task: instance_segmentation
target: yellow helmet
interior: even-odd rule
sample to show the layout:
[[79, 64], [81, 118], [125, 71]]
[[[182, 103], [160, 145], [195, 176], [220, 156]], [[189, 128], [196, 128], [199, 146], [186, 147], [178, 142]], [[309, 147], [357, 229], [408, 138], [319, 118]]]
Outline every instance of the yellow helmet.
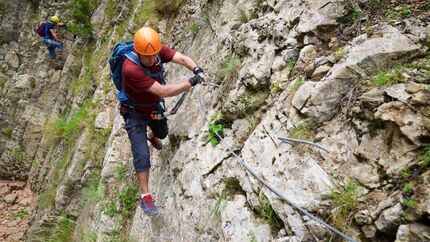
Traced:
[[59, 18], [56, 16], [52, 16], [51, 18], [50, 16], [50, 21], [56, 23], [60, 22], [59, 21]]

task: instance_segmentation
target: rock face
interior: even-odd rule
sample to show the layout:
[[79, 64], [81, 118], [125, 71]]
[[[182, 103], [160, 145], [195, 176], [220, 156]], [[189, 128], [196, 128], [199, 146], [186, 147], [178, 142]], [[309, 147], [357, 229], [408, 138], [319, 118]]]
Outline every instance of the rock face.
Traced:
[[401, 225], [398, 230], [396, 235], [396, 239], [395, 242], [418, 241], [428, 241], [430, 238], [430, 227], [420, 224], [410, 224], [408, 225]]
[[322, 122], [330, 120], [335, 114], [340, 104], [341, 100], [359, 77], [364, 73], [371, 73], [378, 69], [389, 68], [399, 57], [406, 58], [415, 54], [419, 47], [413, 43], [410, 39], [400, 33], [397, 29], [391, 27], [387, 27], [382, 30], [383, 36], [367, 40], [350, 48], [345, 60], [341, 63], [334, 65], [330, 72], [324, 79], [319, 82], [307, 82], [298, 90], [293, 99], [293, 106], [301, 111], [300, 112], [309, 117]]
[[[5, 186], [0, 182], [0, 227], [0, 240], [60, 241], [53, 229], [71, 223], [70, 241], [161, 240], [188, 241], [322, 241], [331, 236], [325, 227], [299, 212], [271, 191], [245, 169], [243, 161], [258, 175], [294, 203], [337, 226], [358, 241], [363, 238], [373, 241], [388, 235], [391, 239], [397, 232], [397, 241], [428, 241], [427, 221], [430, 215], [428, 160], [428, 144], [430, 140], [430, 96], [428, 74], [428, 20], [430, 16], [421, 2], [399, 6], [387, 2], [386, 11], [378, 10], [372, 1], [287, 0], [189, 1], [178, 6], [171, 5], [173, 1], [114, 1], [102, 0], [89, 9], [80, 9], [86, 16], [76, 20], [77, 1], [18, 1], [0, 4], [1, 21], [0, 80], [0, 178], [9, 180]], [[159, 30], [163, 43], [189, 56], [207, 72], [209, 85], [195, 86], [177, 113], [168, 118], [169, 130], [161, 151], [150, 148], [151, 164], [149, 189], [160, 209], [160, 216], [148, 218], [138, 206], [136, 183], [128, 135], [117, 109], [116, 91], [109, 79], [111, 74], [107, 61], [116, 43], [131, 38], [140, 26], [152, 26]], [[57, 29], [65, 46], [62, 70], [51, 69], [47, 50], [32, 28], [53, 13], [68, 23], [68, 28]], [[189, 69], [168, 62], [164, 66], [168, 83], [178, 83], [193, 76]], [[320, 148], [295, 142], [281, 142], [280, 136], [314, 141]], [[224, 140], [215, 146], [214, 124], [222, 127]], [[179, 97], [167, 97], [166, 106], [170, 111]], [[73, 31], [73, 23], [77, 24], [86, 34]], [[29, 188], [38, 196], [37, 203]], [[86, 30], [83, 21], [93, 28]], [[23, 182], [10, 182], [14, 178]]]

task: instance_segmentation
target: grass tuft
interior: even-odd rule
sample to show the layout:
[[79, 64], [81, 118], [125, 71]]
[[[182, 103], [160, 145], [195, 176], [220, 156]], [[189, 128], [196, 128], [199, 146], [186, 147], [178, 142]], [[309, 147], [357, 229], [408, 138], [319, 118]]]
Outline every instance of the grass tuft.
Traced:
[[348, 181], [345, 187], [334, 189], [332, 189], [330, 194], [326, 195], [327, 198], [331, 200], [332, 204], [336, 207], [335, 211], [332, 215], [331, 219], [334, 226], [340, 229], [344, 229], [349, 226], [352, 221], [352, 217], [356, 209], [358, 204], [359, 194], [359, 190], [360, 188], [356, 182], [352, 181]]

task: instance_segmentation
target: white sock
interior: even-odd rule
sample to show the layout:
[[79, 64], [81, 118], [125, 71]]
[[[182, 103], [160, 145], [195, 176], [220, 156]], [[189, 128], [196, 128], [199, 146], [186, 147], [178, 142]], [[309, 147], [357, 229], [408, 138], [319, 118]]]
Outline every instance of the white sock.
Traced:
[[143, 198], [148, 195], [150, 195], [150, 193], [145, 193], [147, 194], [141, 194], [141, 198]]

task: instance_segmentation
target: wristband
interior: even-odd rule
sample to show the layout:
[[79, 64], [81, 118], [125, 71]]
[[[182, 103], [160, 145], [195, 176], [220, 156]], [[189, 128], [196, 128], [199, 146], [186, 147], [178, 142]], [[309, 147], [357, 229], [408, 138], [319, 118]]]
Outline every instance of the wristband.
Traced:
[[196, 75], [200, 73], [203, 73], [204, 72], [202, 68], [198, 66], [197, 66], [193, 68], [193, 73]]

